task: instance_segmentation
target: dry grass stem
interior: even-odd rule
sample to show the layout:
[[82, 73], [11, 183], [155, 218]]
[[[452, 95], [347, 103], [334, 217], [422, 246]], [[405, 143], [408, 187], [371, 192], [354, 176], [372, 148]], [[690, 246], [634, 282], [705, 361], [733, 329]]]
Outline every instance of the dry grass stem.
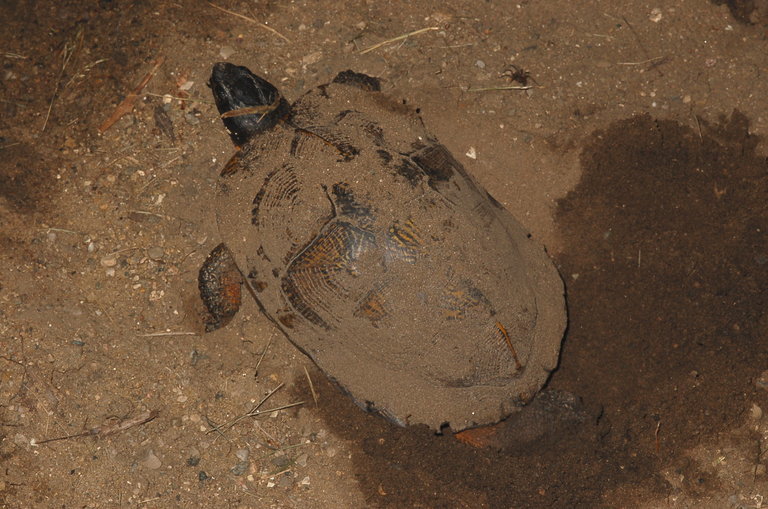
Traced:
[[302, 401], [264, 410], [260, 410], [261, 406], [273, 395], [285, 385], [282, 382], [268, 393], [248, 412], [222, 425], [216, 425], [209, 421], [211, 429], [206, 432], [206, 434], [217, 432], [221, 434], [226, 430], [231, 428], [239, 422], [248, 417], [254, 417], [297, 406], [304, 404], [304, 402]]
[[145, 424], [155, 419], [159, 414], [159, 410], [151, 410], [153, 411], [144, 412], [132, 418], [126, 419], [105, 425], [96, 427], [84, 432], [65, 436], [48, 439], [37, 442], [33, 440], [32, 445], [40, 445], [46, 443], [87, 436], [106, 436], [127, 430], [136, 426]]
[[667, 57], [664, 56], [659, 56], [642, 61], [638, 62], [618, 62], [617, 65], [632, 66], [637, 66], [655, 62], [663, 59]]
[[195, 332], [185, 331], [181, 331], [179, 332], [165, 332], [149, 333], [137, 335], [140, 337], [157, 337], [176, 336], [195, 335], [199, 334]]
[[101, 135], [123, 116], [131, 111], [140, 93], [154, 76], [166, 58], [162, 55], [156, 58], [152, 68], [143, 78], [141, 81], [125, 98], [115, 109], [112, 115], [99, 126], [98, 130]]
[[208, 2], [210, 6], [215, 8], [230, 15], [237, 17], [258, 25], [262, 28], [267, 30], [271, 32], [284, 40], [285, 42], [290, 43], [291, 41], [286, 37], [273, 28], [252, 18], [226, 9], [210, 2]]
[[306, 366], [303, 367], [309, 386], [315, 405], [316, 407], [318, 404], [318, 398], [316, 392], [314, 388], [313, 383], [306, 367]]
[[83, 38], [83, 32], [81, 28], [74, 37], [74, 42], [69, 42], [65, 43], [62, 53], [62, 63], [55, 85], [53, 94], [40, 132], [44, 132], [47, 126], [54, 103], [59, 91], [62, 79], [65, 71], [69, 63], [79, 47], [81, 47]]
[[83, 233], [76, 231], [60, 228], [53, 227], [50, 227], [46, 228], [42, 228], [41, 230], [48, 232], [59, 232], [73, 234], [79, 235], [83, 235]]
[[168, 97], [171, 99], [175, 100], [193, 102], [207, 104], [211, 105], [215, 105], [215, 102], [213, 101], [197, 98], [193, 96], [187, 97], [173, 96], [169, 94], [161, 94], [146, 92], [142, 95], [153, 97], [163, 98]]
[[472, 88], [467, 89], [467, 92], [475, 92], [492, 91], [515, 90], [528, 90], [536, 87], [529, 85], [525, 86], [496, 86], [492, 87]]
[[254, 377], [258, 376], [259, 368], [272, 342], [272, 338], [271, 336], [267, 344], [263, 350], [257, 363], [255, 367], [254, 373]]
[[359, 54], [365, 54], [369, 52], [373, 51], [385, 45], [407, 39], [412, 36], [419, 35], [426, 32], [431, 31], [438, 30], [440, 27], [427, 27], [390, 39], [381, 42], [360, 51]]

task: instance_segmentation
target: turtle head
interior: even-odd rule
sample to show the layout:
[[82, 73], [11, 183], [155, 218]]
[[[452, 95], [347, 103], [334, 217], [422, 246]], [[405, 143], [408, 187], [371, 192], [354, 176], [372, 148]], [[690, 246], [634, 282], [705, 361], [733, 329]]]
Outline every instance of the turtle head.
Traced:
[[289, 112], [289, 105], [272, 84], [254, 74], [245, 67], [223, 62], [214, 64], [209, 84], [219, 112], [226, 128], [235, 144], [241, 146], [253, 137], [270, 129]]

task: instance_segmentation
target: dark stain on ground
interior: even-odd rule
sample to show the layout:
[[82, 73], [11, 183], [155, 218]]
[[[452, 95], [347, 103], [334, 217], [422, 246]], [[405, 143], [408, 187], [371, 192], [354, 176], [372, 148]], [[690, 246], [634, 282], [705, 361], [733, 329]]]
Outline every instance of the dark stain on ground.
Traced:
[[714, 126], [699, 120], [699, 129], [645, 116], [624, 120], [597, 134], [582, 154], [583, 175], [579, 186], [559, 203], [558, 220], [567, 250], [558, 260], [569, 289], [570, 324], [560, 367], [551, 384], [603, 405], [615, 437], [623, 437], [635, 452], [668, 460], [699, 441], [701, 437], [735, 425], [756, 396], [752, 381], [768, 362], [768, 345], [764, 340], [768, 327], [768, 237], [768, 163], [755, 153], [759, 139], [749, 134], [747, 118], [738, 112]]
[[750, 24], [763, 24], [768, 23], [768, 2], [765, 0], [710, 0], [716, 5], [721, 5], [726, 4], [734, 18], [743, 23]]
[[4, 200], [9, 208], [19, 213], [30, 214], [40, 210], [48, 200], [44, 199], [50, 190], [53, 177], [48, 166], [52, 162], [47, 162], [28, 146], [21, 143], [15, 143], [0, 149], [0, 156], [4, 160], [0, 166], [0, 208]]
[[[700, 121], [697, 129], [645, 116], [627, 119], [594, 134], [582, 153], [583, 177], [578, 187], [559, 203], [557, 218], [567, 248], [557, 261], [567, 283], [571, 321], [559, 368], [549, 386], [581, 396], [589, 415], [579, 427], [567, 426], [534, 441], [494, 450], [472, 448], [448, 436], [437, 436], [426, 428], [401, 429], [363, 412], [326, 381], [320, 411], [332, 431], [360, 448], [353, 456], [361, 488], [371, 505], [390, 507], [592, 507], [604, 505], [604, 494], [620, 484], [649, 488], [664, 496], [670, 489], [657, 473], [700, 440], [739, 423], [749, 399], [759, 398], [752, 382], [768, 361], [768, 345], [759, 339], [768, 332], [768, 244], [766, 240], [768, 181], [766, 158], [755, 154], [758, 139], [749, 135], [747, 118], [737, 112], [717, 126]], [[715, 488], [715, 481], [699, 475], [695, 495]]]

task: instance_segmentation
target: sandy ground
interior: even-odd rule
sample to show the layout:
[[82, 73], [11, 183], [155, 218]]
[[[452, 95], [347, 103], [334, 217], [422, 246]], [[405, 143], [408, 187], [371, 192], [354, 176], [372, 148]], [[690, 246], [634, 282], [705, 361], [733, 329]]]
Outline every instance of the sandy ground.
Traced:
[[[673, 7], [643, 2], [397, 2], [221, 2], [227, 13], [204, 2], [9, 1], [0, 4], [3, 67], [0, 82], [0, 442], [0, 500], [3, 507], [763, 507], [768, 490], [766, 463], [768, 360], [768, 240], [768, 160], [768, 6], [757, 0], [730, 8], [699, 0], [684, 0]], [[534, 442], [508, 436], [493, 449], [478, 450], [421, 428], [400, 429], [355, 407], [248, 302], [236, 321], [222, 331], [202, 334], [196, 271], [218, 239], [209, 201], [217, 174], [234, 150], [219, 120], [206, 83], [213, 63], [222, 59], [247, 66], [276, 84], [289, 99], [349, 68], [383, 78], [385, 92], [419, 108], [427, 126], [497, 198], [549, 248], [567, 284], [571, 323], [551, 388], [581, 397], [586, 418], [579, 426], [554, 427]], [[102, 133], [99, 128], [151, 70], [162, 60], [130, 111]], [[521, 71], [516, 81], [503, 73]]]

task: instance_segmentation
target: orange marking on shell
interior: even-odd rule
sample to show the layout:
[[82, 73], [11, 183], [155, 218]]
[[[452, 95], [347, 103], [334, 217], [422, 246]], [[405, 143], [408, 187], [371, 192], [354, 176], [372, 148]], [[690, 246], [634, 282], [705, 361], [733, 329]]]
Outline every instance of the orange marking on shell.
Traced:
[[499, 331], [503, 337], [504, 342], [510, 350], [514, 359], [516, 367], [518, 371], [522, 369], [522, 365], [505, 327], [504, 327], [502, 323], [497, 321], [496, 326]]
[[223, 311], [228, 314], [234, 314], [239, 308], [242, 302], [241, 278], [239, 272], [233, 271], [229, 271], [221, 276], [220, 300], [220, 306]]
[[477, 448], [487, 447], [493, 444], [495, 440], [497, 432], [497, 426], [494, 425], [464, 430], [458, 433], [454, 434], [454, 437], [461, 442]]
[[221, 171], [219, 175], [223, 177], [230, 176], [238, 172], [241, 167], [241, 152], [239, 151], [232, 156]]
[[373, 322], [380, 320], [389, 314], [385, 306], [385, 302], [381, 294], [377, 290], [373, 290], [366, 295], [366, 296], [355, 311], [353, 316], [364, 317]]

